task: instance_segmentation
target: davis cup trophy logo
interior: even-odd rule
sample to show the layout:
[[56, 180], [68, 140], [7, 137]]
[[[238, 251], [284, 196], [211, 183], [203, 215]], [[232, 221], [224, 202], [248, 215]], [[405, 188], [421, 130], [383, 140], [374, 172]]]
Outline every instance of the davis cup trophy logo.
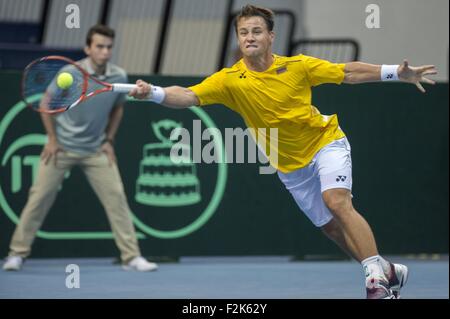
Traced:
[[[218, 152], [219, 161], [215, 164], [215, 172], [207, 175], [208, 188], [202, 193], [200, 173], [206, 168], [191, 158], [196, 155], [191, 151], [191, 145], [177, 143], [177, 147], [187, 151], [191, 156], [184, 158], [178, 154], [175, 162], [171, 156], [171, 151], [174, 144], [169, 135], [175, 130], [183, 128], [183, 123], [186, 118], [186, 114], [183, 121], [165, 118], [151, 123], [153, 134], [156, 138], [149, 143], [144, 141], [138, 172], [135, 183], [135, 193], [134, 200], [136, 204], [132, 206], [132, 217], [137, 229], [148, 235], [163, 239], [172, 239], [187, 236], [205, 225], [215, 212], [221, 201], [225, 191], [227, 176], [227, 166], [225, 149], [221, 135], [215, 124], [205, 111], [197, 107], [187, 109], [193, 113], [194, 122], [201, 122], [207, 129], [211, 129], [211, 137]], [[192, 218], [176, 228], [170, 228], [170, 226], [161, 227], [153, 225], [156, 216], [169, 221], [175, 219], [179, 222], [181, 217], [188, 213], [192, 214]], [[203, 181], [207, 181], [204, 174]]]
[[[185, 158], [178, 162], [173, 162], [170, 157], [170, 153], [174, 142], [170, 140], [170, 136], [165, 136], [161, 129], [164, 128], [164, 132], [170, 132], [174, 129], [181, 128], [182, 124], [169, 119], [166, 119], [152, 124], [154, 135], [159, 139], [159, 143], [152, 143], [144, 145], [143, 154], [143, 158], [140, 164], [139, 176], [137, 182], [135, 200], [142, 204], [152, 206], [183, 206], [195, 204], [201, 201], [200, 184], [199, 180], [196, 175], [196, 167], [190, 158]], [[184, 145], [189, 151], [191, 145]]]

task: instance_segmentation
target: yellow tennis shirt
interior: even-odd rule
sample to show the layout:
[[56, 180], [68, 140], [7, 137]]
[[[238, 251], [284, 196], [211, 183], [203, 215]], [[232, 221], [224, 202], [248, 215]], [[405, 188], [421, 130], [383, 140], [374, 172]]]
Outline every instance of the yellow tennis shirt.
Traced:
[[[311, 103], [311, 87], [326, 83], [341, 84], [344, 78], [344, 64], [338, 64], [308, 56], [302, 55], [287, 57], [274, 55], [274, 62], [265, 72], [259, 72], [248, 70], [242, 59], [230, 68], [225, 68], [207, 78], [199, 84], [188, 88], [196, 94], [200, 102], [200, 106], [215, 104], [223, 104], [241, 115], [248, 127], [256, 131], [260, 128], [265, 128], [268, 133], [270, 128], [278, 128], [277, 162], [271, 161], [271, 165], [285, 174], [306, 166], [320, 149], [331, 142], [345, 136], [339, 127], [337, 115], [326, 116], [321, 114]], [[270, 144], [269, 134], [265, 135], [266, 145]]]

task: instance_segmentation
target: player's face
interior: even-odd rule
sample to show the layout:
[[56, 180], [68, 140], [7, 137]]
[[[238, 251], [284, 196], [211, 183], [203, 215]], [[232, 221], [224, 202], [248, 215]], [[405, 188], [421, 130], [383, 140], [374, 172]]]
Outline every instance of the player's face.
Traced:
[[244, 57], [256, 57], [271, 53], [274, 36], [273, 32], [268, 30], [267, 24], [263, 18], [258, 16], [246, 18], [241, 18], [238, 23], [237, 31], [237, 35], [240, 49]]
[[100, 66], [104, 66], [110, 59], [112, 54], [113, 43], [113, 39], [109, 37], [99, 34], [94, 34], [92, 37], [91, 45], [85, 48], [86, 53], [96, 65]]

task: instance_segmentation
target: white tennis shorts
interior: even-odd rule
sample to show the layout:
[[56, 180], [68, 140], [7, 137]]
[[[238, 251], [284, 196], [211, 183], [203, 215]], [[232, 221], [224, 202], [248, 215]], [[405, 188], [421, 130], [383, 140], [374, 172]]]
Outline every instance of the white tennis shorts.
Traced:
[[337, 188], [344, 188], [351, 191], [352, 187], [352, 172], [351, 149], [348, 139], [344, 137], [329, 144], [322, 148], [314, 157], [308, 166], [286, 174], [278, 171], [278, 176], [292, 195], [300, 209], [305, 213], [315, 226], [320, 227], [328, 223], [333, 217], [323, 200], [322, 193], [327, 190]]

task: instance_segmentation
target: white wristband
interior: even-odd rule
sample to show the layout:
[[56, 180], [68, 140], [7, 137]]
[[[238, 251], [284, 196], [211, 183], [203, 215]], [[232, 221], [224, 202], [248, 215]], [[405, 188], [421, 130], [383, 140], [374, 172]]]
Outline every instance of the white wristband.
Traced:
[[399, 80], [398, 74], [397, 70], [398, 70], [399, 65], [382, 65], [381, 70], [381, 81], [395, 81]]
[[152, 84], [151, 89], [151, 94], [149, 100], [157, 103], [160, 104], [164, 101], [165, 97], [165, 92], [163, 88], [158, 86], [153, 86]]

